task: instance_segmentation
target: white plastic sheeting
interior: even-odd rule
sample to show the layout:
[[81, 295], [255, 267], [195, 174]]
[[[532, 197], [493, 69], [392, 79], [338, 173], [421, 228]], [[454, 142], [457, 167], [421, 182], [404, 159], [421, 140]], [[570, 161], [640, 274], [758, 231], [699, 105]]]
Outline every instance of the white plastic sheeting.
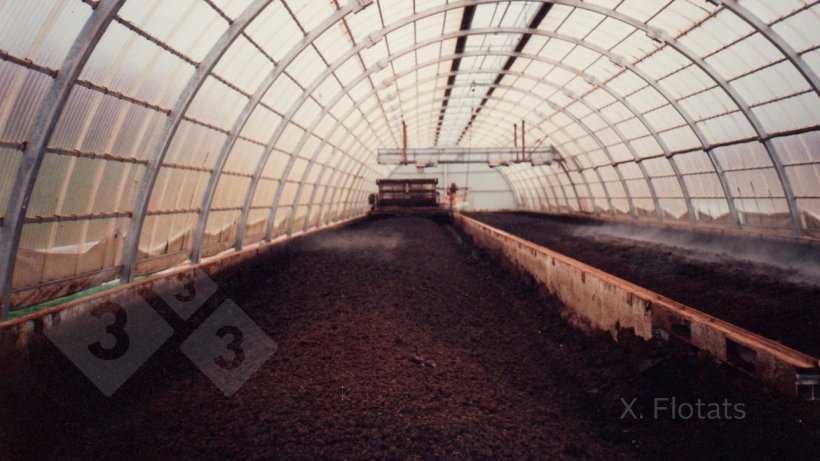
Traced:
[[376, 149], [401, 145], [401, 120], [408, 122], [410, 146], [511, 146], [513, 124], [526, 119], [530, 142], [555, 145], [565, 160], [550, 166], [516, 165], [499, 170], [509, 179], [520, 207], [556, 212], [581, 212], [817, 238], [820, 233], [820, 150], [817, 69], [820, 65], [817, 2], [794, 0], [570, 0], [550, 2], [476, 0], [0, 0], [0, 290], [4, 310], [42, 299], [23, 294], [45, 286], [83, 287], [81, 280], [126, 279], [363, 213], [375, 181], [393, 171], [376, 163]]

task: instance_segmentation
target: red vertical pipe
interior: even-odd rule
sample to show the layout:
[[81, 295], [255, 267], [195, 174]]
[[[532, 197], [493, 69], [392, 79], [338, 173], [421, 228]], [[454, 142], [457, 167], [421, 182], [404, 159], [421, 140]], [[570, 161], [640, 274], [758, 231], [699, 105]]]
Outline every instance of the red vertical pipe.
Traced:
[[408, 163], [407, 155], [408, 143], [407, 127], [406, 123], [403, 119], [402, 121], [403, 135], [403, 165], [407, 165]]

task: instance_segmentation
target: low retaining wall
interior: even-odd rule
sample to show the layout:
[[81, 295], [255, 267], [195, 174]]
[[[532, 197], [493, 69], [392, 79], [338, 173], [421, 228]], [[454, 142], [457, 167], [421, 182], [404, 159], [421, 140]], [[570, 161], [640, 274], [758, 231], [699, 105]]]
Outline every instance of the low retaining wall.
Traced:
[[454, 219], [464, 232], [472, 237], [476, 244], [499, 254], [509, 262], [530, 275], [592, 328], [608, 332], [616, 339], [620, 331], [629, 330], [643, 339], [676, 337], [720, 360], [756, 377], [787, 395], [810, 399], [820, 399], [820, 360], [711, 316], [590, 266], [460, 214], [456, 213]]
[[213, 278], [223, 277], [258, 258], [268, 256], [297, 240], [311, 234], [349, 225], [369, 218], [362, 216], [297, 235], [291, 238], [285, 239], [212, 258], [196, 265], [190, 265], [168, 271], [146, 279], [120, 286], [83, 298], [78, 299], [16, 319], [0, 323], [0, 358], [9, 353], [25, 350], [33, 337], [42, 333], [53, 325], [84, 314], [100, 306], [111, 303], [127, 307], [136, 296], [148, 300], [156, 298], [158, 294], [176, 290], [195, 281], [197, 274], [202, 273]]

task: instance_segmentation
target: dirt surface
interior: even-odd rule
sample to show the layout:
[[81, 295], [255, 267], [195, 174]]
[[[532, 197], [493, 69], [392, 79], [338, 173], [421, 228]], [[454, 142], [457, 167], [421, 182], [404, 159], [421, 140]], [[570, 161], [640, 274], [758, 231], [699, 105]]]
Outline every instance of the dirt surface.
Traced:
[[512, 213], [476, 213], [470, 215], [481, 221], [605, 271], [815, 357], [820, 357], [820, 258], [816, 251], [800, 245], [786, 245], [779, 243], [673, 230], [649, 230], [637, 226], [608, 224], [580, 218]]
[[[750, 379], [711, 361], [700, 361], [683, 347], [624, 338], [616, 344], [608, 336], [587, 336], [568, 326], [558, 313], [559, 305], [479, 253], [449, 225], [419, 218], [383, 219], [311, 236], [253, 269], [220, 282], [220, 292], [186, 323], [156, 301], [154, 307], [177, 332], [112, 398], [104, 397], [50, 342], [34, 347], [26, 357], [10, 356], [0, 363], [0, 459], [193, 459], [369, 459], [491, 458], [500, 459], [820, 459], [820, 408], [771, 393]], [[224, 396], [180, 351], [179, 345], [226, 299], [232, 299], [278, 344], [278, 351], [230, 398]], [[699, 402], [706, 406], [701, 420], [686, 412]], [[632, 403], [635, 419], [622, 401]]]

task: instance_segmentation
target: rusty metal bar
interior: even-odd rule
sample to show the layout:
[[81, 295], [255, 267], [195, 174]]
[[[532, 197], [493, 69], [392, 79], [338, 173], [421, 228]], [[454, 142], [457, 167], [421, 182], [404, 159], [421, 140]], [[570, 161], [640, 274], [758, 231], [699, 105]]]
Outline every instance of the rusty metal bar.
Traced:
[[61, 215], [43, 216], [30, 216], [25, 218], [25, 224], [37, 224], [61, 222], [72, 222], [94, 220], [100, 220], [131, 217], [131, 212], [101, 212], [101, 213]]
[[129, 21], [119, 16], [114, 19], [123, 26], [167, 52], [175, 56], [181, 60], [189, 64], [195, 68], [199, 67], [200, 64], [191, 58], [173, 48], [173, 47], [154, 37]]
[[77, 79], [76, 85], [82, 87], [107, 95], [115, 97], [117, 99], [124, 101], [162, 113], [170, 116], [171, 110], [140, 99], [108, 88], [85, 80], [81, 80]]
[[138, 164], [147, 165], [148, 161], [146, 160], [133, 157], [127, 157], [104, 153], [100, 153], [86, 152], [75, 149], [66, 149], [54, 147], [49, 147], [45, 149], [47, 153], [64, 156], [68, 156], [87, 159], [111, 161], [123, 163]]
[[31, 60], [26, 58], [20, 58], [13, 55], [4, 50], [0, 49], [0, 60], [7, 61], [25, 68], [27, 68], [49, 76], [52, 78], [56, 78], [60, 74], [58, 70], [39, 65], [35, 63]]
[[20, 151], [24, 151], [27, 147], [28, 143], [24, 141], [20, 142], [0, 140], [0, 148], [17, 150]]
[[180, 209], [158, 210], [152, 210], [146, 212], [146, 216], [161, 216], [183, 214], [188, 214], [199, 213], [201, 210], [198, 208], [192, 208], [188, 209]]

